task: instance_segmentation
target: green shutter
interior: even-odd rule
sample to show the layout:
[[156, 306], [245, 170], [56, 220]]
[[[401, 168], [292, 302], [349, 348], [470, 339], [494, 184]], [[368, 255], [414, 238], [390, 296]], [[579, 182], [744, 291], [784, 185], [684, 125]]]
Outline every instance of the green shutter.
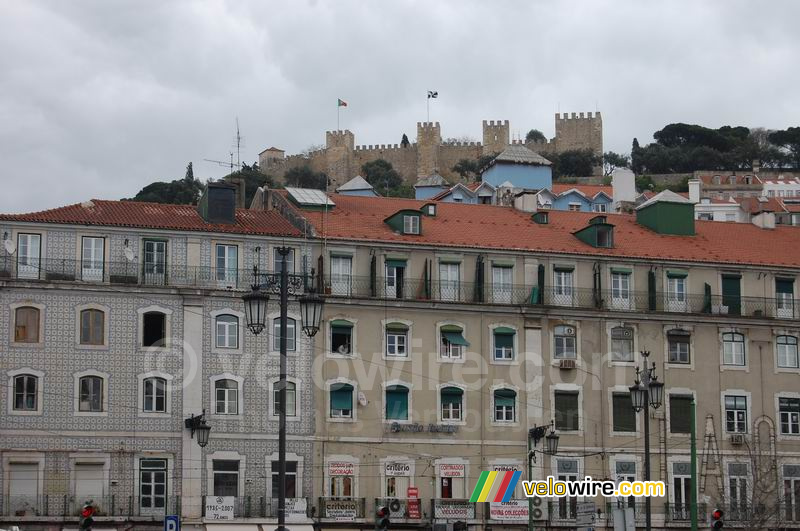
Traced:
[[353, 387], [348, 384], [335, 384], [331, 386], [331, 409], [348, 409], [352, 410], [353, 400]]
[[443, 405], [448, 404], [460, 404], [462, 400], [463, 392], [461, 389], [453, 387], [447, 387], [442, 389], [441, 394], [441, 401]]
[[671, 269], [667, 270], [667, 276], [670, 278], [686, 278], [688, 275], [688, 270], [682, 269]]
[[354, 324], [349, 321], [342, 319], [338, 319], [330, 321], [330, 326], [333, 327], [352, 328]]
[[454, 345], [469, 346], [469, 344], [460, 332], [443, 332], [442, 335], [449, 343]]
[[648, 309], [655, 312], [657, 303], [656, 286], [656, 279], [654, 271], [648, 271]]
[[493, 332], [497, 335], [513, 335], [517, 332], [512, 328], [508, 327], [496, 327]]
[[441, 332], [455, 332], [460, 333], [462, 332], [462, 328], [456, 325], [444, 325], [440, 327]]
[[386, 326], [387, 331], [396, 331], [405, 332], [409, 330], [409, 327], [402, 323], [394, 322], [392, 323], [388, 323]]
[[386, 258], [385, 263], [387, 267], [397, 267], [404, 268], [406, 265], [406, 260], [396, 259], [387, 259]]
[[513, 349], [514, 335], [510, 334], [500, 334], [496, 333], [494, 338], [495, 342], [495, 348], [506, 348]]
[[794, 280], [790, 279], [776, 278], [776, 293], [784, 293], [793, 294], [793, 290]]
[[408, 420], [408, 388], [401, 386], [389, 386], [386, 390], [386, 418], [392, 420]]
[[636, 420], [635, 413], [633, 409], [630, 394], [615, 393], [612, 395], [613, 431], [622, 432], [636, 432]]
[[514, 391], [507, 389], [501, 389], [495, 391], [494, 395], [495, 399], [495, 406], [509, 406], [513, 407], [515, 402], [516, 394]]
[[574, 265], [566, 264], [554, 264], [552, 268], [556, 271], [572, 271], [575, 269]]
[[631, 268], [618, 267], [613, 267], [610, 269], [611, 273], [624, 274], [629, 274], [633, 273]]

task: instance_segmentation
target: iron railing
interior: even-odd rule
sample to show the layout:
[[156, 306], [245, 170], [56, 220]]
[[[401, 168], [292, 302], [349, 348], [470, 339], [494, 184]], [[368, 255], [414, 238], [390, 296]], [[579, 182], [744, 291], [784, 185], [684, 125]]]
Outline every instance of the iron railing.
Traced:
[[[259, 496], [240, 496], [233, 499], [233, 514], [234, 518], [275, 518], [278, 514], [278, 499]], [[310, 514], [310, 504], [308, 498], [286, 498], [286, 511], [287, 519], [294, 517], [308, 517]], [[203, 504], [203, 515], [205, 518], [205, 504]]]
[[431, 514], [433, 519], [440, 520], [470, 520], [475, 518], [475, 512], [476, 504], [471, 502], [467, 499], [441, 498], [443, 499], [435, 499], [431, 500]]
[[[170, 514], [180, 514], [180, 496], [145, 497], [109, 495], [88, 497], [97, 511], [96, 517], [132, 517], [151, 518], [155, 520], [163, 520], [164, 516]], [[87, 497], [78, 497], [66, 495], [43, 495], [39, 496], [3, 496], [1, 515], [9, 517], [60, 517], [67, 518], [78, 517], [82, 508], [87, 501]]]
[[[691, 508], [690, 504], [676, 503], [665, 503], [664, 508], [665, 522], [670, 523], [674, 523], [683, 522], [688, 523], [691, 519]], [[707, 506], [703, 503], [697, 504], [698, 522], [704, 522], [707, 518]]]

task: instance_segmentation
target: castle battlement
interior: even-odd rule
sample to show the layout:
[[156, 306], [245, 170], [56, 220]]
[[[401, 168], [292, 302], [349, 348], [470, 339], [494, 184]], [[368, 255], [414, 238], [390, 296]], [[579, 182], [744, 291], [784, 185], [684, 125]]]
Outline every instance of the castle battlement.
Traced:
[[556, 121], [563, 120], [592, 120], [601, 119], [601, 113], [598, 111], [594, 113], [590, 112], [586, 113], [582, 112], [578, 113], [573, 112], [571, 113], [556, 113], [555, 116]]
[[464, 147], [481, 147], [483, 143], [474, 141], [465, 142], [459, 141], [452, 141], [450, 142], [442, 142], [441, 146]]
[[399, 151], [408, 149], [415, 144], [410, 144], [409, 147], [403, 147], [399, 144], [382, 144], [378, 145], [359, 145], [355, 146], [354, 151], [366, 151], [377, 150], [383, 152], [395, 151]]
[[508, 127], [509, 125], [509, 120], [492, 120], [486, 121], [488, 120], [483, 120], [482, 123], [483, 127]]
[[418, 130], [421, 129], [440, 129], [440, 123], [438, 122], [417, 122], [417, 126]]

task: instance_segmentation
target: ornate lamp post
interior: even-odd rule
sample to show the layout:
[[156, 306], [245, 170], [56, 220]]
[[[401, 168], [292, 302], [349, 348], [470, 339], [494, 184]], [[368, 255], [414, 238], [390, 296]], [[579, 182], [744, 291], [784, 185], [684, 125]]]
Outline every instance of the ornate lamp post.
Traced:
[[195, 433], [197, 433], [197, 443], [202, 449], [207, 445], [211, 428], [206, 422], [204, 409], [202, 413], [199, 417], [193, 415], [189, 418], [185, 419], [185, 428], [191, 430], [191, 437], [193, 438]]
[[[636, 368], [636, 378], [633, 386], [629, 386], [633, 410], [637, 413], [644, 411], [644, 431], [645, 459], [644, 463], [645, 481], [650, 481], [650, 451], [649, 408], [658, 409], [662, 404], [664, 388], [664, 384], [658, 381], [655, 372], [656, 367], [655, 362], [648, 368], [649, 351], [642, 351], [641, 354], [644, 359], [644, 369]], [[651, 531], [651, 502], [650, 497], [645, 497], [645, 506], [646, 530]]]
[[[293, 249], [281, 246], [277, 251], [281, 258], [281, 268], [279, 273], [259, 274], [257, 265], [254, 269], [254, 282], [251, 292], [243, 296], [247, 326], [254, 335], [260, 334], [266, 327], [266, 317], [269, 298], [268, 291], [280, 295], [280, 371], [278, 387], [279, 393], [279, 448], [278, 452], [279, 474], [278, 523], [277, 531], [286, 531], [285, 522], [286, 488], [286, 434], [287, 339], [288, 303], [290, 294], [299, 298], [303, 332], [309, 337], [313, 337], [320, 328], [324, 299], [314, 293], [305, 293], [306, 286], [310, 285], [305, 275], [289, 274], [287, 267], [287, 257]], [[315, 278], [312, 270], [309, 279]]]
[[[536, 447], [540, 440], [544, 439], [544, 443], [542, 453], [549, 455], [556, 455], [559, 442], [559, 436], [555, 431], [554, 421], [551, 421], [549, 425], [539, 426], [535, 426], [529, 430], [528, 437], [528, 481], [532, 480], [532, 475], [533, 465], [536, 461]], [[529, 512], [529, 520], [528, 527], [529, 531], [533, 531], [533, 498], [528, 498]]]

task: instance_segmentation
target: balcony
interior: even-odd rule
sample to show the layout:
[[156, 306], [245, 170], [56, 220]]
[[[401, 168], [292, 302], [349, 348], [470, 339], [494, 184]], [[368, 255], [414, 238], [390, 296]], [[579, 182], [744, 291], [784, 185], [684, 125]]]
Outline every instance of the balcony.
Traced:
[[470, 503], [468, 499], [463, 499], [444, 498], [440, 499], [433, 499], [432, 504], [431, 513], [436, 520], [470, 520], [475, 519], [475, 515], [476, 503]]
[[[233, 498], [234, 514], [234, 518], [276, 518], [278, 514], [278, 499], [267, 498], [256, 496], [241, 496]], [[308, 518], [310, 514], [308, 500], [305, 498], [286, 498], [286, 517], [288, 521]], [[205, 510], [205, 504], [203, 504], [203, 516], [206, 517]]]
[[[136, 518], [160, 521], [168, 514], [180, 514], [180, 496], [164, 497], [152, 497], [120, 496], [111, 495], [91, 498], [97, 510], [96, 518]], [[2, 496], [2, 516], [38, 520], [51, 519], [78, 518], [86, 498], [64, 495], [44, 495], [40, 496]]]
[[207, 266], [160, 265], [145, 265], [135, 262], [120, 262], [88, 263], [80, 260], [58, 259], [39, 259], [27, 265], [18, 264], [13, 260], [0, 261], [0, 280], [9, 279], [55, 282], [78, 282], [90, 284], [106, 284], [130, 286], [150, 286], [183, 287], [235, 290], [249, 289], [253, 276], [252, 269], [223, 269]]
[[319, 500], [319, 518], [339, 521], [351, 521], [355, 519], [361, 519], [365, 518], [365, 511], [366, 507], [365, 498], [320, 497]]
[[[689, 504], [673, 503], [664, 503], [665, 523], [682, 524], [689, 525], [691, 520], [691, 508]], [[707, 521], [707, 505], [702, 503], [697, 505], [698, 522], [703, 522]]]

